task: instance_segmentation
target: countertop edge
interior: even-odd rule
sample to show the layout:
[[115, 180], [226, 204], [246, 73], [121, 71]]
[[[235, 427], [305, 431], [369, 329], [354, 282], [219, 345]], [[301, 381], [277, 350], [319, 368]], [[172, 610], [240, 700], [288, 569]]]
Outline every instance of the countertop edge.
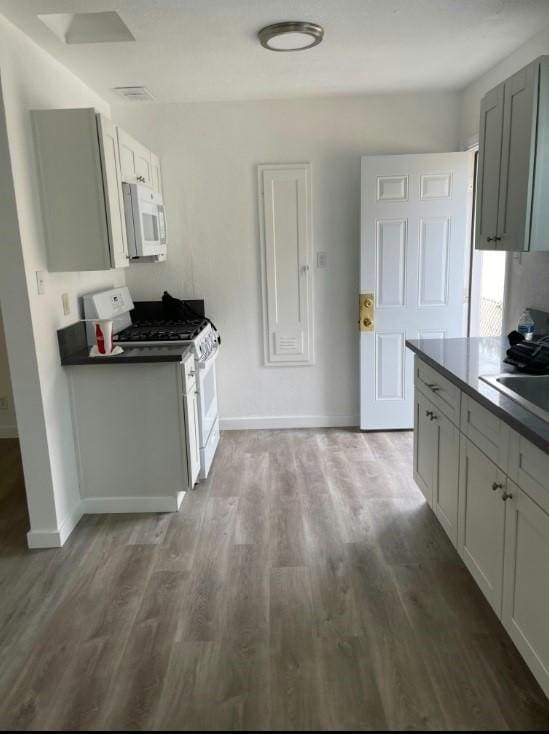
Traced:
[[[406, 347], [419, 356], [426, 363], [488, 410], [498, 417], [513, 429], [546, 453], [549, 453], [549, 442], [518, 418], [510, 413], [456, 375], [427, 354], [419, 347], [410, 340], [405, 340]], [[513, 403], [513, 408], [518, 412], [522, 412], [529, 420], [534, 416], [523, 408], [517, 403]], [[507, 399], [512, 402], [511, 398]]]

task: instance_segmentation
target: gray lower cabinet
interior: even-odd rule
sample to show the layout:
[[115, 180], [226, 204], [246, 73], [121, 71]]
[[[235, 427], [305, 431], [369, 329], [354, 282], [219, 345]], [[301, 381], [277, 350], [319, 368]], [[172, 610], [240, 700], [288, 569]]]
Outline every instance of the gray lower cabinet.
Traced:
[[510, 492], [512, 496], [507, 503], [503, 611], [502, 618], [507, 631], [545, 691], [549, 693], [549, 514], [543, 510], [518, 487], [510, 482]]
[[[461, 408], [455, 412], [457, 422], [461, 412], [461, 431], [424, 392], [416, 378], [414, 440], [414, 478], [477, 584], [498, 616], [545, 692], [549, 697], [549, 456], [517, 433], [469, 396], [461, 393]], [[416, 357], [416, 376], [426, 364]]]
[[457, 543], [459, 451], [459, 430], [420, 390], [416, 389], [415, 398], [415, 414], [414, 479], [453, 543]]
[[459, 530], [458, 550], [464, 562], [480, 588], [498, 615], [501, 614], [503, 562], [505, 531], [505, 503], [502, 499], [506, 490], [506, 476], [470, 441], [462, 435], [460, 447]]

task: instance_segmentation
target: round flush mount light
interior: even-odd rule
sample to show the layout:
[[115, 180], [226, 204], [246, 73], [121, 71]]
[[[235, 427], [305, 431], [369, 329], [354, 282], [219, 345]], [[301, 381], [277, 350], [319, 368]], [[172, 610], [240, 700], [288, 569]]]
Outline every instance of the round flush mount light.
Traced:
[[322, 41], [324, 33], [323, 29], [320, 25], [309, 22], [304, 22], [291, 21], [274, 24], [264, 27], [258, 33], [258, 37], [262, 46], [273, 51], [291, 51], [304, 50], [312, 47], [318, 44]]

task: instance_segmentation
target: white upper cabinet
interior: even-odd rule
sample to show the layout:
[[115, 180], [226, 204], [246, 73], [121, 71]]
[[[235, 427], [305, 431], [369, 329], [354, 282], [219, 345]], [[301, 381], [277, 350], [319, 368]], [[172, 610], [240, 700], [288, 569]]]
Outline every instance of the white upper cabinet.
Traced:
[[92, 108], [76, 109], [39, 110], [31, 112], [37, 155], [39, 185], [42, 205], [49, 270], [53, 272], [99, 270], [127, 267], [129, 263], [122, 181], [145, 183], [161, 193], [160, 163], [157, 156]]
[[158, 165], [158, 158], [145, 147], [120, 128], [118, 128], [118, 139], [121, 163], [122, 179], [124, 182], [135, 183], [143, 183], [158, 190], [154, 184], [153, 173], [153, 163], [152, 161], [153, 155]]
[[108, 119], [101, 115], [97, 115], [97, 124], [99, 136], [103, 178], [103, 182], [107, 213], [107, 219], [111, 257], [111, 263], [114, 268], [127, 267], [129, 260], [124, 211], [124, 206], [118, 143], [116, 126]]
[[154, 190], [162, 194], [162, 181], [161, 176], [160, 161], [158, 157], [153, 153], [151, 153], [151, 165], [152, 187]]
[[310, 164], [259, 165], [259, 208], [261, 227], [264, 312], [265, 362], [268, 366], [303, 365], [313, 364], [312, 257], [312, 244], [311, 181]]
[[547, 227], [549, 217], [545, 203], [549, 194], [549, 183], [547, 169], [549, 158], [549, 57], [541, 57], [486, 94], [481, 103], [477, 205], [476, 249], [496, 249], [510, 251], [549, 250], [549, 239]]

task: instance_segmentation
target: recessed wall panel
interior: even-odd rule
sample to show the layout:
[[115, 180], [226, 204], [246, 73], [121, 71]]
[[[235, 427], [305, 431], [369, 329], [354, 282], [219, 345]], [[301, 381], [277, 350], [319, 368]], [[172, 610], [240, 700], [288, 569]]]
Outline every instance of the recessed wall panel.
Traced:
[[378, 220], [376, 228], [376, 282], [377, 308], [396, 306], [403, 306], [405, 302], [406, 256], [407, 223], [405, 219], [397, 220]]
[[396, 400], [404, 398], [404, 354], [405, 334], [401, 332], [391, 333], [381, 333], [377, 332], [375, 340], [376, 400]]
[[418, 302], [420, 306], [437, 306], [448, 305], [448, 266], [450, 221], [448, 217], [424, 218], [420, 220], [418, 268], [419, 266], [419, 279]]
[[377, 201], [407, 201], [408, 197], [408, 176], [402, 175], [403, 176], [379, 177], [377, 179]]
[[451, 189], [452, 177], [450, 173], [441, 173], [439, 174], [425, 174], [421, 176], [420, 185], [420, 195], [422, 200], [447, 199], [451, 198]]

